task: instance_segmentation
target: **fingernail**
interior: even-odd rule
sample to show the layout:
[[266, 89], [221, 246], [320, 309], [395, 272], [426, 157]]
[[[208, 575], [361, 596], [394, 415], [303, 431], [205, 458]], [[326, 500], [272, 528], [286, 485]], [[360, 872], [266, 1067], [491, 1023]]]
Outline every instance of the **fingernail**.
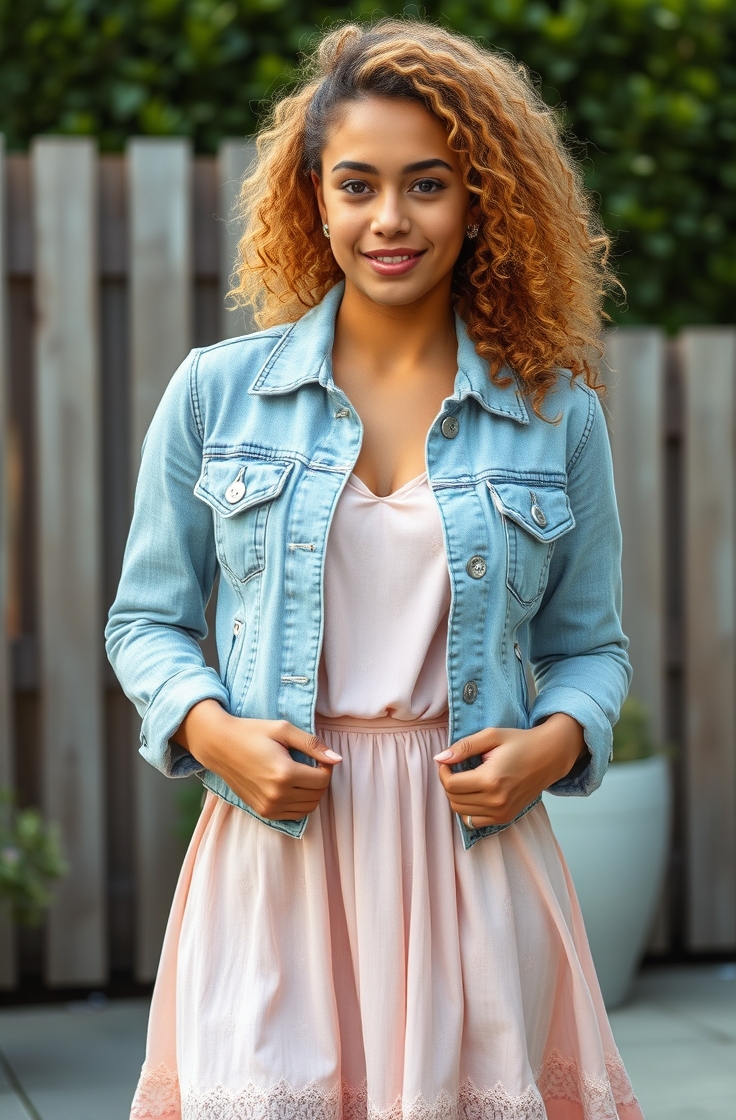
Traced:
[[324, 749], [324, 755], [328, 758], [334, 761], [342, 761], [342, 757], [338, 754], [330, 749]]
[[436, 755], [433, 756], [435, 761], [443, 762], [451, 758], [453, 753], [451, 749], [447, 749]]

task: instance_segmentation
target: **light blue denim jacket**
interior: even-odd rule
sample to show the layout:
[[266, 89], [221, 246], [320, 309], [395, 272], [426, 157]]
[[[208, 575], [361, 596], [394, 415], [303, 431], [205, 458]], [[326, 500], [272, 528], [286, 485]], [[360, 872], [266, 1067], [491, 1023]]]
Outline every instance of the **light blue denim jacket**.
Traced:
[[[165, 774], [176, 777], [198, 772], [206, 788], [252, 813], [222, 780], [170, 739], [192, 705], [212, 697], [237, 716], [286, 720], [313, 733], [318, 671], [323, 632], [323, 574], [326, 542], [336, 503], [359, 454], [363, 427], [349, 400], [333, 381], [331, 359], [335, 317], [344, 290], [341, 283], [298, 322], [193, 351], [173, 376], [146, 435], [120, 584], [105, 632], [107, 653], [122, 686], [142, 717], [141, 754]], [[442, 521], [451, 585], [447, 659], [450, 743], [487, 727], [531, 727], [553, 713], [566, 712], [582, 724], [591, 759], [582, 772], [554, 783], [555, 794], [587, 794], [598, 788], [611, 758], [612, 728], [629, 685], [630, 669], [620, 619], [620, 533], [605, 420], [596, 394], [563, 369], [543, 408], [553, 424], [534, 415], [513, 375], [510, 387], [495, 386], [458, 317], [458, 366], [454, 394], [445, 400], [426, 438], [426, 468]], [[205, 609], [219, 568], [220, 577], [215, 626], [220, 674], [204, 662], [199, 640], [206, 636]], [[470, 829], [457, 817], [465, 848], [506, 825]], [[263, 822], [266, 826], [301, 837], [309, 819]], [[529, 659], [538, 693], [531, 703], [523, 667]], [[478, 765], [480, 755], [460, 765]]]

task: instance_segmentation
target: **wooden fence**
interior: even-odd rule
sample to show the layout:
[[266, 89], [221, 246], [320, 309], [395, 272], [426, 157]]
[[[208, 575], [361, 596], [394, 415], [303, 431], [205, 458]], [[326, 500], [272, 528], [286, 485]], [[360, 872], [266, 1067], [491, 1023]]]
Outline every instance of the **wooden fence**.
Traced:
[[[183, 845], [176, 835], [177, 789], [138, 757], [138, 721], [105, 660], [101, 633], [118, 579], [142, 437], [168, 379], [189, 348], [246, 331], [251, 325], [223, 306], [235, 235], [226, 220], [251, 149], [242, 139], [224, 142], [217, 158], [193, 158], [184, 139], [135, 139], [124, 156], [99, 156], [91, 140], [41, 137], [28, 155], [0, 155], [0, 428], [4, 437], [0, 473], [0, 607], [7, 622], [7, 642], [0, 642], [0, 783], [13, 784], [20, 804], [39, 804], [60, 825], [72, 872], [60, 884], [43, 934], [12, 931], [6, 914], [0, 914], [0, 985], [7, 988], [34, 977], [53, 987], [104, 985], [113, 975], [152, 979]], [[694, 328], [670, 343], [654, 328], [615, 331], [608, 338], [610, 424], [625, 545], [625, 619], [635, 671], [633, 690], [650, 708], [656, 734], [680, 747], [675, 763], [676, 813], [669, 880], [653, 944], [660, 954], [736, 950], [735, 513], [736, 329]]]

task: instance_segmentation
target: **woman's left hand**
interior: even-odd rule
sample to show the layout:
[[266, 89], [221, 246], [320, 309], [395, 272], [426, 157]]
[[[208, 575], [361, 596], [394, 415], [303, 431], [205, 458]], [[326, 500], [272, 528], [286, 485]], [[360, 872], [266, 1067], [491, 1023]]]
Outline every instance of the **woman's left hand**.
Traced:
[[[488, 728], [460, 740], [434, 758], [439, 764], [439, 775], [453, 810], [467, 823], [467, 817], [472, 816], [472, 828], [509, 823], [545, 789], [570, 772], [576, 761], [587, 753], [581, 725], [574, 718], [562, 713], [556, 713], [532, 729]], [[483, 756], [483, 762], [475, 768], [455, 773], [449, 767], [479, 753]]]

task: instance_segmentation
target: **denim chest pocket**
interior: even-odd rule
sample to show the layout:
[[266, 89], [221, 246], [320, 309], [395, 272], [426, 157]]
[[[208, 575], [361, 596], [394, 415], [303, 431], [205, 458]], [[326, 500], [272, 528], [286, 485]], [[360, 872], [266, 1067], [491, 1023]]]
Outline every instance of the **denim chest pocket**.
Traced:
[[546, 484], [515, 482], [489, 482], [488, 486], [495, 506], [503, 519], [507, 545], [507, 588], [522, 606], [527, 608], [537, 601], [545, 589], [555, 541], [573, 528], [575, 523], [567, 494], [563, 487]]
[[268, 516], [274, 500], [282, 491], [293, 466], [293, 462], [255, 460], [244, 457], [211, 458], [204, 462], [202, 472], [194, 488], [195, 495], [209, 505], [214, 512], [216, 548], [221, 566], [236, 580], [243, 583], [263, 570], [265, 562], [265, 539]]

